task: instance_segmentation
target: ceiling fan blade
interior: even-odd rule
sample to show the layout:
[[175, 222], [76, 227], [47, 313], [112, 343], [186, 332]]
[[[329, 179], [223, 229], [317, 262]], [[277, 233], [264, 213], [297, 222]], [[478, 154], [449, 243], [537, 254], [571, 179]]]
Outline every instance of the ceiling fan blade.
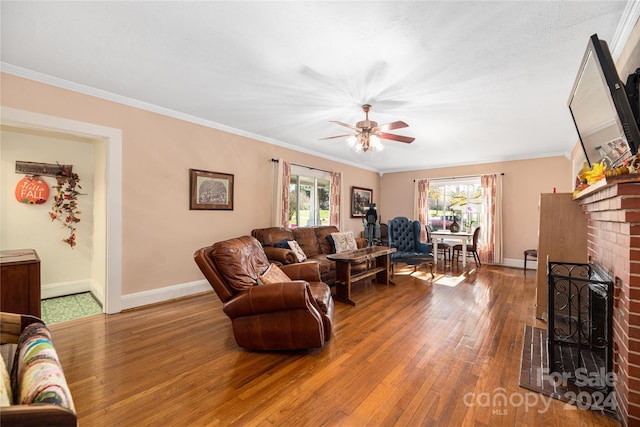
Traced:
[[408, 127], [409, 125], [406, 123], [402, 121], [396, 121], [394, 122], [379, 126], [373, 128], [373, 130], [379, 132], [383, 132], [396, 129]]
[[334, 123], [343, 126], [347, 127], [354, 130], [358, 132], [361, 132], [361, 129], [357, 127], [351, 125], [338, 121], [331, 121], [329, 122]]
[[320, 138], [320, 140], [333, 139], [338, 138], [342, 138], [352, 136], [355, 134], [346, 134], [344, 135], [339, 135], [330, 137]]
[[392, 134], [384, 133], [379, 133], [377, 134], [379, 138], [384, 139], [396, 141], [405, 143], [409, 143], [413, 142], [416, 138]]

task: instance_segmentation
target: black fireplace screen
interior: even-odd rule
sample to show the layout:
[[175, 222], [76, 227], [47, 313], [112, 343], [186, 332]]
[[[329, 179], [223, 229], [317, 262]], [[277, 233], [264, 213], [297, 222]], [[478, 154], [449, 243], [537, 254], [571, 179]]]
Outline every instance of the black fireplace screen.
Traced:
[[611, 389], [612, 355], [612, 344], [613, 283], [598, 265], [554, 262], [548, 261], [549, 294], [548, 317], [548, 344], [549, 368], [551, 372], [561, 373], [578, 385], [596, 390]]

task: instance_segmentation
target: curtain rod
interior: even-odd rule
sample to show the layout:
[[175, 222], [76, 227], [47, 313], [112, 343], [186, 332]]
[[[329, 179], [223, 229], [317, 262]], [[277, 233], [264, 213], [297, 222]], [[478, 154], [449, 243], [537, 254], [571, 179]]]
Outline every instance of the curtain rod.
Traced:
[[[434, 181], [449, 180], [463, 179], [472, 178], [476, 178], [480, 177], [484, 175], [489, 175], [492, 173], [490, 173], [486, 174], [471, 175], [463, 176], [444, 177], [440, 178], [427, 178], [430, 182]], [[502, 176], [506, 174], [503, 172], [498, 174]], [[418, 180], [414, 179], [413, 181], [414, 183]]]
[[[312, 170], [317, 170], [322, 172], [331, 173], [331, 171], [321, 169], [307, 166], [298, 164], [290, 163], [293, 166], [303, 167]], [[270, 162], [279, 163], [279, 159], [275, 159], [273, 157]]]

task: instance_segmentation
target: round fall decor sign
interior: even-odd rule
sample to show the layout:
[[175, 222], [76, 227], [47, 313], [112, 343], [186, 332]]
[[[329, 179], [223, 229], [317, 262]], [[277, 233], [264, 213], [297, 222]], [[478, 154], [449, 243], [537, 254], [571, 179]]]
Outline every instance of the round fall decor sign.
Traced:
[[21, 179], [18, 183], [15, 190], [15, 196], [18, 202], [29, 204], [42, 204], [46, 202], [49, 196], [49, 187], [45, 181], [39, 176], [32, 176], [28, 175]]

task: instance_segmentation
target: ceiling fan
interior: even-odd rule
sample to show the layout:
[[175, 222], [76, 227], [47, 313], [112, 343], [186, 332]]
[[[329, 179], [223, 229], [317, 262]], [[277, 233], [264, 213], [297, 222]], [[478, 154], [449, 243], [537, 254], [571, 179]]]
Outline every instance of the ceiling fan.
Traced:
[[358, 152], [376, 151], [380, 151], [384, 148], [380, 142], [380, 139], [384, 139], [407, 143], [413, 142], [416, 138], [387, 133], [387, 131], [402, 128], [410, 126], [402, 121], [397, 121], [380, 126], [374, 121], [369, 121], [368, 114], [372, 106], [368, 104], [364, 104], [362, 108], [365, 113], [365, 120], [357, 122], [356, 127], [339, 121], [329, 121], [332, 123], [347, 127], [357, 132], [356, 133], [340, 135], [324, 138], [321, 140], [348, 137], [347, 141], [354, 150]]

